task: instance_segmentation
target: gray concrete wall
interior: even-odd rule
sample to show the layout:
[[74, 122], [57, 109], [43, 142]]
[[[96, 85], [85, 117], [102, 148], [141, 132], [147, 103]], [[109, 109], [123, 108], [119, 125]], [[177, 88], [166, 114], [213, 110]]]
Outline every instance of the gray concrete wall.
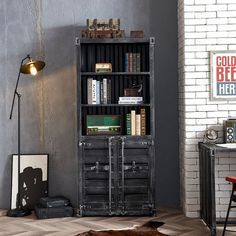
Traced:
[[62, 194], [70, 198], [72, 203], [76, 203], [76, 170], [75, 166], [76, 146], [76, 79], [74, 38], [79, 35], [79, 29], [84, 26], [87, 18], [121, 18], [121, 28], [128, 32], [132, 29], [143, 29], [146, 35], [149, 36], [150, 28], [150, 0], [75, 0], [33, 0], [0, 0], [0, 114], [0, 208], [8, 208], [10, 201], [10, 179], [11, 173], [10, 154], [17, 152], [17, 106], [14, 111], [13, 119], [9, 121], [9, 116], [13, 93], [21, 59], [29, 53], [33, 56], [45, 60], [47, 64], [45, 69], [35, 78], [22, 74], [18, 92], [22, 93], [22, 118], [21, 122], [22, 126], [21, 136], [22, 140], [22, 153], [50, 153], [49, 184], [50, 195]]
[[156, 153], [156, 161], [157, 165], [156, 172], [157, 182], [156, 180], [157, 204], [161, 205], [179, 207], [180, 203], [179, 176], [179, 162], [178, 139], [179, 128], [178, 121], [178, 66], [177, 23], [177, 1], [169, 0], [162, 1], [160, 0], [151, 0], [150, 7], [151, 11], [150, 26], [150, 31], [156, 38], [156, 48], [155, 73], [155, 82], [156, 117], [156, 134], [157, 138]]

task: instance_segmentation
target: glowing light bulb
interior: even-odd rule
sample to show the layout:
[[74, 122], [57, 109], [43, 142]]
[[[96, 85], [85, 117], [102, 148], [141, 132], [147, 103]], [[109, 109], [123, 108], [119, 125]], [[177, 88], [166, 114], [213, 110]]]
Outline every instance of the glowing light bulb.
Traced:
[[30, 74], [35, 75], [37, 74], [37, 70], [35, 66], [33, 65], [35, 64], [31, 64], [30, 67], [29, 71], [30, 69]]

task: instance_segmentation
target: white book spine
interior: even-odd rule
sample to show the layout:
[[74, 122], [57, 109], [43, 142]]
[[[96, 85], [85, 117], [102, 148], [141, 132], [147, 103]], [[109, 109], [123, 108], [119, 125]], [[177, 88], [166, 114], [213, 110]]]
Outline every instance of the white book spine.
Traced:
[[119, 97], [119, 100], [122, 101], [143, 101], [143, 97]]
[[96, 104], [96, 95], [97, 85], [96, 86], [97, 82], [96, 84], [96, 80], [93, 79], [92, 84], [92, 104]]
[[107, 78], [103, 78], [103, 100], [104, 104], [107, 104]]
[[131, 135], [136, 135], [136, 114], [135, 110], [131, 110]]
[[142, 101], [118, 101], [118, 104], [142, 104]]
[[141, 116], [142, 115], [138, 114], [136, 116], [136, 127], [135, 125], [136, 131], [136, 135], [141, 135]]
[[100, 81], [96, 81], [96, 104], [100, 104]]

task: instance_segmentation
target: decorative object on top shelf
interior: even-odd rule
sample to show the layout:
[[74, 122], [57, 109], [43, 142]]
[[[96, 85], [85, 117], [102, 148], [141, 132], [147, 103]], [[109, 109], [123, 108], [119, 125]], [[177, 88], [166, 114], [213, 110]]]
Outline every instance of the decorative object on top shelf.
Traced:
[[213, 129], [210, 129], [206, 130], [206, 131], [203, 138], [203, 142], [206, 143], [216, 143], [218, 138], [218, 131], [217, 131]]
[[112, 64], [110, 63], [96, 63], [95, 66], [95, 72], [97, 73], [112, 72]]
[[124, 30], [120, 30], [120, 19], [87, 19], [87, 28], [86, 30], [82, 30], [81, 35], [82, 37], [87, 38], [120, 38], [124, 37], [125, 33]]
[[130, 31], [130, 37], [133, 38], [143, 38], [144, 36], [144, 34], [142, 30], [137, 30], [133, 31]]

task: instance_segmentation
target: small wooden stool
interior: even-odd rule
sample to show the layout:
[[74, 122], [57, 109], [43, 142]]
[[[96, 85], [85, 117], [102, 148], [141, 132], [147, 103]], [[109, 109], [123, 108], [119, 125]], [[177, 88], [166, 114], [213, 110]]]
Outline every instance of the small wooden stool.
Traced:
[[232, 206], [231, 203], [232, 205], [232, 201], [235, 202], [236, 202], [236, 194], [233, 193], [236, 191], [236, 176], [228, 176], [225, 178], [228, 182], [232, 183], [232, 191], [229, 203], [226, 217], [224, 225], [224, 227], [222, 235], [223, 236], [225, 235], [226, 228], [228, 221], [229, 213], [231, 208], [236, 208], [236, 206]]

